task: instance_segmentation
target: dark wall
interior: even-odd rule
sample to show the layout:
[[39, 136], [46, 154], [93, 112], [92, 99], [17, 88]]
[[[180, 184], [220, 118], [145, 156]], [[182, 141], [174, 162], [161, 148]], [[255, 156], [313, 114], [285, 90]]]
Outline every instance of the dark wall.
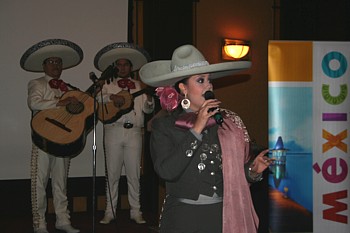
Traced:
[[280, 3], [281, 8], [280, 11], [280, 39], [285, 40], [308, 40], [331, 41], [350, 41], [350, 0], [344, 0], [331, 1], [327, 0], [281, 0]]
[[[193, 0], [179, 0], [175, 1], [167, 0], [148, 0], [143, 2], [143, 46], [148, 52], [153, 60], [167, 60], [171, 59], [173, 50], [181, 45], [189, 43], [193, 43]], [[144, 173], [142, 178], [141, 203], [144, 210], [148, 210], [157, 213], [159, 208], [158, 204], [161, 197], [159, 195], [159, 186], [163, 185], [154, 171], [152, 162], [149, 151], [149, 141], [150, 133], [145, 131]], [[159, 103], [156, 99], [156, 113], [160, 108]], [[146, 123], [151, 117], [153, 116], [146, 116]]]
[[143, 30], [144, 36], [144, 47], [150, 54], [153, 60], [170, 59], [172, 55], [173, 50], [181, 45], [188, 43], [193, 43], [193, 0], [179, 0], [175, 1], [171, 0], [148, 0], [144, 2], [144, 26]]

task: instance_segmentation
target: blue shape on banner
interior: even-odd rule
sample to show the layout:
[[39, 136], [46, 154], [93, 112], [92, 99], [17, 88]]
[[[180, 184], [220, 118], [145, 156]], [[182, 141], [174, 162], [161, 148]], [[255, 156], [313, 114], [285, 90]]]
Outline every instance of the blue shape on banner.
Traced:
[[270, 168], [271, 173], [272, 171], [273, 176], [273, 180], [276, 188], [278, 188], [280, 184], [282, 179], [285, 177], [286, 173], [286, 164], [287, 160], [286, 151], [289, 149], [284, 148], [284, 146], [283, 141], [281, 136], [279, 136], [276, 143], [274, 148], [270, 150], [271, 152], [271, 158], [274, 159], [274, 163]]

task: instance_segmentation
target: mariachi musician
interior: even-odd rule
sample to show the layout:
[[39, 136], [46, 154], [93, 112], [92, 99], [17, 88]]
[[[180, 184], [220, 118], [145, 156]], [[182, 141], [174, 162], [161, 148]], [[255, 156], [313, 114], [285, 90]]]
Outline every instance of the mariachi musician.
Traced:
[[[116, 67], [114, 77], [111, 81], [104, 85], [100, 95], [98, 95], [99, 102], [99, 111], [104, 113], [99, 117], [104, 123], [104, 140], [106, 160], [106, 206], [104, 218], [99, 222], [102, 224], [108, 224], [116, 218], [116, 212], [118, 196], [118, 184], [124, 167], [127, 180], [128, 192], [128, 198], [130, 206], [130, 218], [138, 224], [146, 223], [140, 210], [140, 165], [142, 149], [142, 129], [144, 126], [144, 113], [149, 114], [153, 112], [154, 108], [154, 101], [152, 97], [146, 94], [136, 95], [138, 93], [142, 93], [140, 81], [133, 79], [133, 72], [138, 71], [143, 65], [149, 61], [149, 57], [146, 51], [131, 43], [122, 42], [108, 45], [101, 49], [96, 55], [94, 60], [94, 64], [97, 69], [101, 71], [106, 70], [112, 63]], [[118, 117], [113, 116], [108, 119], [108, 114], [112, 112], [117, 113]]]
[[[62, 39], [48, 39], [35, 44], [26, 51], [21, 58], [20, 64], [23, 69], [30, 72], [44, 72], [43, 76], [39, 78], [31, 80], [28, 84], [28, 106], [32, 112], [32, 116], [43, 110], [52, 109], [56, 109], [60, 106], [65, 106], [69, 104], [75, 104], [78, 100], [74, 97], [60, 98], [69, 90], [73, 88], [60, 79], [62, 70], [74, 67], [81, 63], [83, 56], [83, 52], [79, 46], [70, 41]], [[72, 227], [68, 208], [67, 191], [67, 180], [70, 162], [70, 157], [58, 157], [46, 152], [33, 143], [32, 147], [31, 166], [31, 192], [33, 223], [34, 233], [48, 233], [45, 215], [47, 207], [46, 192], [46, 186], [51, 175], [53, 201], [56, 217], [55, 225], [56, 229], [70, 233], [76, 233], [80, 231]]]

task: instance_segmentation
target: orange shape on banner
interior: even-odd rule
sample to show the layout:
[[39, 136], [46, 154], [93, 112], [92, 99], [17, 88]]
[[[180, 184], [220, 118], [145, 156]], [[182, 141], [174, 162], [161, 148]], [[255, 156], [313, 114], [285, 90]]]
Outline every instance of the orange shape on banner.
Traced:
[[347, 145], [341, 141], [347, 138], [347, 131], [345, 130], [343, 131], [339, 134], [335, 136], [325, 130], [323, 130], [323, 138], [327, 140], [328, 140], [328, 142], [323, 144], [323, 153], [327, 151], [336, 146], [338, 148], [344, 152], [347, 153]]
[[312, 82], [312, 66], [313, 46], [312, 42], [306, 41], [270, 41], [268, 48], [268, 81], [293, 82]]

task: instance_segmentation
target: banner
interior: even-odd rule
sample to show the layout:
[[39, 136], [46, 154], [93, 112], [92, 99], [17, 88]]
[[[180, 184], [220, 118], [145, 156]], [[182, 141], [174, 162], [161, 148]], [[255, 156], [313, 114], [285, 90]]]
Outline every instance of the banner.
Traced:
[[[268, 62], [269, 70], [269, 145], [271, 149], [270, 156], [276, 159], [275, 165], [271, 166], [269, 179], [270, 191], [270, 215], [275, 217], [278, 210], [280, 221], [287, 221], [291, 224], [280, 224], [271, 218], [270, 224], [271, 232], [315, 232], [319, 233], [338, 232], [349, 232], [349, 190], [350, 186], [349, 171], [350, 158], [348, 149], [349, 141], [348, 133], [349, 125], [350, 103], [348, 93], [350, 74], [348, 67], [348, 61], [350, 61], [350, 42], [277, 41], [270, 41]], [[282, 201], [285, 205], [279, 205]], [[287, 210], [285, 206], [290, 206]]]

